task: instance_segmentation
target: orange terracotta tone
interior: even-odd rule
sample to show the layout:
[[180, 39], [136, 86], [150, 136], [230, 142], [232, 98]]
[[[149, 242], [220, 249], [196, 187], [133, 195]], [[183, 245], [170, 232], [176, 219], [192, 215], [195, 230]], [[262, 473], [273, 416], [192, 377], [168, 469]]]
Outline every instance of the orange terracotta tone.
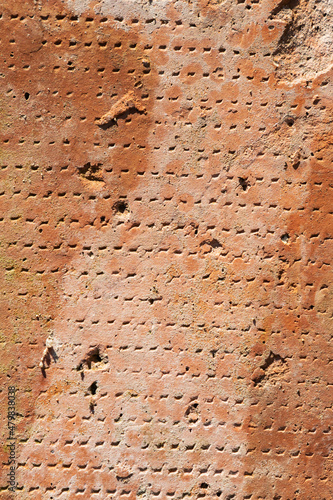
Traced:
[[[332, 216], [331, 63], [328, 38], [333, 24], [328, 2], [230, 1], [124, 2], [78, 0], [2, 1], [0, 8], [0, 161], [1, 362], [2, 462], [0, 500], [117, 499], [329, 500], [333, 498], [332, 471]], [[8, 387], [16, 386], [16, 492], [9, 490]]]

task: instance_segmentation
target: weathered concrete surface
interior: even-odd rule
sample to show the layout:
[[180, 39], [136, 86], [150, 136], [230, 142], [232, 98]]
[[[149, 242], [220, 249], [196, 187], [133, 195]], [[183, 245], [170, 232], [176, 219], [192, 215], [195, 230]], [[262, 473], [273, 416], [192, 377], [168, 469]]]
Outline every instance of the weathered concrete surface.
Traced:
[[182, 499], [333, 499], [332, 476], [332, 167], [332, 95], [331, 82], [332, 15], [330, 1], [246, 1], [148, 2], [56, 0], [2, 1], [0, 9], [1, 161], [1, 336], [2, 416], [7, 414], [7, 386], [17, 386], [17, 491], [13, 496], [7, 489], [8, 455], [6, 417], [2, 429], [1, 499]]

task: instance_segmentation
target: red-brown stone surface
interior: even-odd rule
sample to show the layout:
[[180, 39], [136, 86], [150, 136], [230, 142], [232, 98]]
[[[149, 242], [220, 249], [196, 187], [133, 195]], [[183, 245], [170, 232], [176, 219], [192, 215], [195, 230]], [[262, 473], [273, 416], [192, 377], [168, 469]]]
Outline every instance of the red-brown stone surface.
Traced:
[[[332, 469], [333, 458], [332, 246], [333, 183], [332, 166], [332, 8], [329, 0], [218, 0], [178, 1], [2, 0], [0, 7], [0, 161], [1, 362], [2, 462], [0, 499], [15, 499], [139, 499], [333, 500]], [[7, 480], [10, 469], [7, 418], [8, 387], [16, 386], [16, 492], [11, 492]]]

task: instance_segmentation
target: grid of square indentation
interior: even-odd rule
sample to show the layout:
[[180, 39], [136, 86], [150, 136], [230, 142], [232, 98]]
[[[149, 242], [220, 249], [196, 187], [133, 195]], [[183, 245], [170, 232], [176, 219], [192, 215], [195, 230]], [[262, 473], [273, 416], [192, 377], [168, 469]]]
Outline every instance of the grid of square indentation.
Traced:
[[[327, 75], [318, 76], [315, 82], [288, 87], [277, 81], [269, 44], [275, 42], [262, 36], [263, 27], [250, 25], [255, 37], [246, 39], [246, 23], [265, 18], [266, 11], [258, 2], [233, 5], [233, 14], [244, 38], [233, 35], [231, 20], [206, 22], [213, 15], [209, 10], [194, 23], [195, 11], [136, 19], [90, 14], [79, 15], [46, 6], [26, 12], [3, 9], [1, 20], [2, 149], [1, 172], [3, 288], [6, 294], [3, 304], [5, 336], [1, 339], [19, 376], [20, 452], [17, 474], [21, 498], [165, 498], [282, 499], [330, 496], [329, 478], [331, 395], [329, 335], [331, 321], [330, 260], [332, 176], [329, 171]], [[131, 91], [138, 105], [130, 108], [102, 127], [96, 122]], [[53, 340], [57, 359], [50, 356], [43, 370], [39, 366], [48, 334]]]

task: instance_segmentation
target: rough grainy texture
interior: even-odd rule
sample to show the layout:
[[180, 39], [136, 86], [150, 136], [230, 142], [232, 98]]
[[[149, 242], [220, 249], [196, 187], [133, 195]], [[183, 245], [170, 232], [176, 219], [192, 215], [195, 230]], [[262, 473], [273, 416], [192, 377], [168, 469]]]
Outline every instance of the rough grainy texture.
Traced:
[[1, 337], [1, 411], [6, 415], [8, 385], [17, 387], [17, 491], [13, 495], [7, 488], [8, 454], [6, 418], [2, 427], [2, 462], [0, 499], [206, 499], [329, 500], [333, 498], [332, 473], [332, 232], [333, 196], [331, 114], [332, 8], [330, 0], [220, 0], [176, 1], [2, 0], [0, 7], [0, 66]]

